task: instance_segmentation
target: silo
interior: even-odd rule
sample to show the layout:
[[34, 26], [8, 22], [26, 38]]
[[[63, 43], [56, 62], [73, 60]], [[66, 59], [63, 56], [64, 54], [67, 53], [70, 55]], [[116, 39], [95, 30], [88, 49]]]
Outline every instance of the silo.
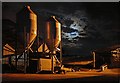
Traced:
[[56, 16], [52, 16], [46, 21], [45, 34], [45, 43], [47, 44], [48, 48], [50, 51], [50, 52], [54, 52], [59, 45], [61, 40], [61, 25], [59, 21], [54, 17]]
[[30, 8], [30, 6], [24, 6], [26, 7], [22, 7], [24, 8], [18, 12], [16, 16], [16, 20], [17, 28], [16, 26], [17, 30], [17, 54], [19, 54], [26, 50], [30, 48], [35, 40], [35, 39], [37, 35], [37, 16]]
[[[56, 64], [57, 66], [56, 61], [59, 62], [56, 56], [56, 51], [59, 45], [60, 45], [61, 39], [61, 25], [59, 21], [57, 20], [55, 16], [51, 16], [49, 19], [48, 18], [46, 22], [45, 33], [44, 31], [45, 37], [45, 42], [49, 50], [49, 55], [51, 58], [51, 71], [54, 72], [54, 68]], [[54, 60], [55, 59], [57, 60]]]
[[17, 56], [16, 57], [16, 68], [17, 66], [18, 62], [17, 64], [19, 58], [23, 55], [25, 56], [23, 56], [24, 58], [24, 73], [26, 73], [26, 71], [28, 64], [29, 60], [28, 62], [28, 56], [29, 52], [28, 50], [30, 49], [34, 42], [36, 38], [37, 34], [37, 16], [30, 8], [30, 6], [24, 6], [26, 7], [22, 7], [24, 8], [20, 10], [16, 15], [16, 22], [17, 26], [16, 24], [17, 33], [16, 38], [17, 36], [16, 41], [16, 55], [18, 55], [19, 55], [17, 59]]

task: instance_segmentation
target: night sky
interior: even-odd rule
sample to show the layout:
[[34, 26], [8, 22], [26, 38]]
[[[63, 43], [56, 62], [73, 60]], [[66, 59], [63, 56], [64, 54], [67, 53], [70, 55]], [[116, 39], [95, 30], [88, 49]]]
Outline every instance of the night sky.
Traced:
[[87, 54], [92, 51], [100, 48], [104, 48], [110, 46], [120, 44], [120, 26], [119, 22], [120, 22], [119, 6], [120, 8], [119, 3], [115, 2], [72, 2], [44, 2], [29, 2], [31, 3], [26, 2], [22, 3], [23, 2], [6, 2], [2, 3], [2, 19], [8, 19], [15, 23], [16, 23], [16, 13], [22, 9], [24, 5], [30, 5], [32, 10], [38, 15], [38, 27], [40, 31], [40, 35], [42, 39], [42, 31], [44, 26], [44, 22], [43, 21], [47, 18], [52, 15], [55, 15], [61, 23], [62, 25], [62, 39], [63, 53], [69, 55], [78, 55]]

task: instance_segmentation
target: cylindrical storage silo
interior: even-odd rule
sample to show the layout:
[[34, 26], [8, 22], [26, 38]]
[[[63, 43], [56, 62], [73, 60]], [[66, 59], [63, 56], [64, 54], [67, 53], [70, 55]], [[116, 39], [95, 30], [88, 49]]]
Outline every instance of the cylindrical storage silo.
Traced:
[[30, 8], [30, 6], [25, 6], [22, 10], [17, 13], [16, 18], [17, 28], [16, 26], [17, 30], [17, 54], [18, 54], [24, 51], [27, 47], [28, 50], [30, 46], [31, 47], [33, 43], [34, 42], [37, 35], [37, 16]]
[[45, 34], [44, 32], [45, 36], [45, 42], [47, 45], [49, 50], [52, 52], [59, 46], [61, 39], [61, 25], [59, 21], [54, 17], [56, 16], [52, 16], [46, 21]]

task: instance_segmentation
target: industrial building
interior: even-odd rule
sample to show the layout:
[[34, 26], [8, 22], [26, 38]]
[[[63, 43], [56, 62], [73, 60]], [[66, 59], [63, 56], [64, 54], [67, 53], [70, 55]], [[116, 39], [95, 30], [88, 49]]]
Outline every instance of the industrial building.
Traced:
[[99, 68], [106, 65], [108, 69], [109, 67], [110, 69], [113, 68], [119, 68], [120, 66], [120, 45], [112, 45], [114, 46], [110, 46], [106, 48], [100, 49], [96, 49], [98, 50], [92, 51], [94, 52], [93, 55], [93, 60], [94, 58], [93, 63], [94, 61], [93, 67], [95, 68]]
[[[43, 34], [42, 40], [39, 35], [39, 31], [37, 25], [37, 14], [36, 14], [31, 10], [30, 6], [24, 6], [16, 15], [16, 23], [15, 30], [11, 34], [11, 38], [7, 38], [8, 34], [3, 34], [3, 55], [3, 73], [9, 71], [7, 72], [18, 71], [16, 72], [20, 71], [26, 73], [36, 73], [44, 71], [50, 71], [51, 73], [58, 72], [62, 72], [64, 71], [63, 67], [62, 62], [62, 56], [61, 37], [61, 24], [54, 15], [46, 19], [45, 23], [45, 27], [42, 27], [44, 32]], [[4, 31], [8, 29], [8, 27], [4, 25], [4, 23], [3, 22]], [[7, 68], [9, 65], [9, 69]], [[6, 68], [7, 70], [7, 71], [5, 70]]]

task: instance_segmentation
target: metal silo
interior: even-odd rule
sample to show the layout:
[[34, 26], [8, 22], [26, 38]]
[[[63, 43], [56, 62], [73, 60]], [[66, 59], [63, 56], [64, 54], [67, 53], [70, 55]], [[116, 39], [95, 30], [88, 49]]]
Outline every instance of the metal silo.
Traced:
[[59, 21], [54, 17], [56, 16], [52, 16], [46, 21], [45, 34], [45, 43], [47, 44], [48, 48], [50, 51], [50, 52], [54, 52], [59, 45], [61, 40], [61, 25]]
[[17, 54], [18, 54], [30, 48], [35, 40], [35, 39], [37, 35], [37, 16], [30, 8], [30, 6], [26, 6], [24, 7], [23, 8], [23, 9], [17, 13], [16, 17], [17, 29]]
[[[36, 38], [37, 34], [37, 16], [30, 8], [30, 6], [27, 6], [23, 7], [23, 9], [17, 13], [16, 17], [16, 21], [17, 27], [16, 25], [17, 31], [17, 35], [16, 44], [17, 48], [16, 46], [16, 68], [18, 65], [18, 61], [20, 58], [21, 57], [25, 58], [23, 59], [24, 63], [24, 72], [25, 74], [28, 66], [29, 66], [28, 62], [29, 64], [29, 58], [28, 60], [29, 56], [29, 52], [28, 50], [30, 49], [32, 51], [31, 47], [33, 44]], [[20, 56], [17, 57], [17, 55], [18, 55]]]
[[[59, 21], [57, 20], [55, 16], [51, 16], [49, 19], [48, 18], [46, 22], [45, 33], [44, 31], [45, 37], [45, 42], [49, 50], [49, 55], [51, 58], [51, 71], [54, 72], [54, 68], [56, 64], [57, 66], [56, 61], [59, 63], [62, 61], [59, 62], [59, 61], [56, 56], [57, 55], [56, 52], [57, 49], [60, 44], [61, 40], [61, 25]], [[55, 59], [57, 60], [54, 60]]]

